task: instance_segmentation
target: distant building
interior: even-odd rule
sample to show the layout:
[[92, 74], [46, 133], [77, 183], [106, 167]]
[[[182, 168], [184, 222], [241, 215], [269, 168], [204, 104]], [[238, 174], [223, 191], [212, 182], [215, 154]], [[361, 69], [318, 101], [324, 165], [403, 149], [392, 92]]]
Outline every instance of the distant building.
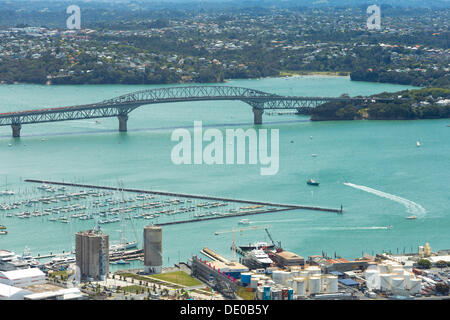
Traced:
[[80, 268], [81, 278], [84, 279], [103, 280], [107, 277], [109, 270], [109, 236], [98, 230], [91, 230], [87, 231], [76, 233], [76, 265]]
[[162, 228], [153, 226], [146, 226], [143, 233], [144, 241], [143, 249], [144, 251], [144, 261], [145, 271], [149, 273], [162, 273]]

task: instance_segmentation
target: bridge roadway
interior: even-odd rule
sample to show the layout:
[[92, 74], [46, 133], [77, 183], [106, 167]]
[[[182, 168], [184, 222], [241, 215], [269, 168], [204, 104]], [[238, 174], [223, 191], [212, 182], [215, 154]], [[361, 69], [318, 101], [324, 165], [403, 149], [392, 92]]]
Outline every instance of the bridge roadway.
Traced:
[[141, 106], [153, 104], [195, 101], [236, 100], [244, 102], [252, 107], [254, 115], [254, 125], [262, 124], [262, 115], [266, 109], [294, 109], [300, 114], [308, 114], [311, 109], [328, 102], [335, 101], [352, 101], [364, 104], [393, 100], [388, 99], [358, 98], [350, 98], [282, 96], [247, 88], [228, 86], [183, 86], [181, 87], [172, 87], [143, 90], [124, 95], [97, 103], [65, 107], [47, 108], [14, 112], [0, 113], [0, 126], [12, 126], [12, 137], [20, 137], [21, 128], [23, 124], [30, 124], [61, 121], [98, 118], [117, 117], [119, 121], [119, 131], [123, 132], [127, 131], [128, 113]]

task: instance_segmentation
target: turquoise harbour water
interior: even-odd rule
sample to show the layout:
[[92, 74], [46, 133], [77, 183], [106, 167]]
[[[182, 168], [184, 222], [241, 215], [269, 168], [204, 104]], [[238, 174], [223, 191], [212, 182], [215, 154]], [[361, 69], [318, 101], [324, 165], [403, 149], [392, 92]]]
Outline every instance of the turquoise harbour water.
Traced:
[[[253, 114], [249, 106], [241, 102], [213, 101], [198, 103], [181, 103], [143, 106], [129, 114], [128, 133], [118, 133], [118, 119], [82, 120], [22, 126], [22, 138], [13, 140], [10, 127], [0, 127], [0, 189], [4, 190], [7, 177], [8, 188], [21, 195], [12, 197], [0, 196], [0, 203], [16, 201], [36, 185], [25, 183], [23, 179], [36, 179], [118, 186], [118, 181], [123, 181], [125, 187], [266, 201], [338, 208], [343, 205], [344, 215], [300, 210], [249, 216], [249, 220], [255, 225], [271, 225], [270, 231], [275, 241], [281, 241], [284, 248], [306, 257], [324, 252], [331, 256], [335, 253], [346, 258], [359, 257], [363, 251], [371, 254], [384, 250], [409, 252], [428, 241], [433, 249], [450, 249], [450, 185], [450, 135], [449, 120], [309, 122], [308, 118], [294, 115], [272, 116], [264, 115], [264, 125], [255, 128], [280, 129], [280, 166], [278, 174], [271, 176], [260, 176], [260, 165], [173, 165], [170, 158], [171, 150], [176, 143], [169, 139], [174, 128], [186, 127], [192, 130], [193, 120], [202, 120], [204, 125], [212, 125], [223, 131], [227, 128], [253, 128]], [[116, 85], [85, 86], [1, 85], [0, 112], [91, 103], [135, 91], [159, 86], [138, 86]], [[33, 254], [70, 250], [74, 241], [74, 232], [94, 227], [92, 220], [64, 224], [49, 222], [47, 217], [23, 219], [5, 217], [5, 212], [0, 210], [0, 224], [7, 225], [9, 234], [0, 238], [0, 248], [14, 250], [20, 254], [27, 245]], [[163, 252], [165, 266], [181, 260], [185, 260], [206, 246], [231, 258], [231, 232], [215, 236], [215, 232], [237, 227], [240, 217], [169, 226], [163, 228]], [[395, 85], [353, 82], [344, 77], [304, 77], [228, 81], [227, 85], [247, 87], [283, 95], [336, 96], [347, 93], [352, 96], [402, 90], [409, 87]], [[256, 240], [269, 241], [263, 229], [236, 234], [237, 244], [245, 244]], [[136, 220], [127, 224], [127, 239], [142, 242], [142, 228], [150, 221]], [[315, 173], [312, 154], [317, 154], [318, 188], [307, 186], [305, 182]], [[103, 226], [114, 242], [120, 239], [118, 223]], [[417, 220], [404, 219], [416, 214]], [[362, 187], [356, 188], [343, 183], [349, 183]], [[421, 148], [416, 147], [416, 141], [421, 141]], [[378, 228], [391, 225], [392, 229]]]

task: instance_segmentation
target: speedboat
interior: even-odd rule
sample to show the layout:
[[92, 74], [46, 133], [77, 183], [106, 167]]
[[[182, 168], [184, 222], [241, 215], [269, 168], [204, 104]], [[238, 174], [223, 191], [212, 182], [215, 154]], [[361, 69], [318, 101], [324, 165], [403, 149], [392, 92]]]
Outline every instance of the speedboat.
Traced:
[[420, 147], [421, 145], [419, 141], [417, 141], [416, 144], [417, 147]]
[[243, 219], [239, 221], [238, 224], [243, 225], [249, 225], [250, 223], [251, 222], [247, 219]]
[[312, 179], [309, 179], [307, 182], [308, 185], [315, 186], [319, 186], [320, 183]]
[[414, 216], [409, 216], [405, 218], [411, 220], [418, 218], [417, 217], [413, 215]]

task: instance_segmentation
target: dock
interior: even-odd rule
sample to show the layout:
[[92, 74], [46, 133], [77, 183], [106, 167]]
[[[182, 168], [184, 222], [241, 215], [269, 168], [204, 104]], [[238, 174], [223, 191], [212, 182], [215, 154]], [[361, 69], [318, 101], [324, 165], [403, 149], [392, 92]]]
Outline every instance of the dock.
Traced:
[[[30, 179], [26, 179], [25, 182], [33, 183], [46, 184], [84, 188], [107, 190], [120, 192], [121, 191], [126, 192], [167, 196], [171, 196], [183, 198], [206, 200], [223, 201], [233, 203], [240, 203], [276, 207], [281, 208], [276, 210], [277, 211], [295, 210], [296, 209], [339, 213], [343, 213], [343, 208], [338, 209], [330, 208], [307, 206], [291, 204], [281, 204], [277, 203], [237, 199], [217, 197], [201, 195], [188, 194], [160, 191], [125, 188], [102, 186], [83, 184], [59, 182], [43, 180]], [[202, 221], [211, 219], [224, 218], [228, 216], [226, 216], [203, 219], [197, 219], [182, 221], [165, 223], [160, 225], [164, 225]], [[251, 212], [249, 213], [239, 215], [244, 215], [257, 214]], [[262, 213], [275, 212], [273, 211], [268, 211]]]

